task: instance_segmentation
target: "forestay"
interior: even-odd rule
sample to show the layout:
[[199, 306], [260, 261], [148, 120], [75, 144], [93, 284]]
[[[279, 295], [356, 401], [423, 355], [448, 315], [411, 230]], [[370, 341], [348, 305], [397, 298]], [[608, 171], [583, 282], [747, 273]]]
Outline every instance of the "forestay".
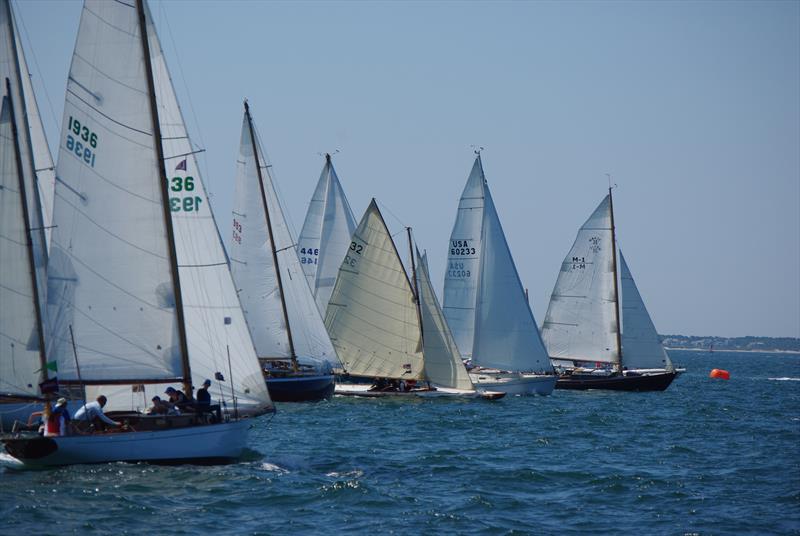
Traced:
[[480, 251], [479, 285], [476, 300], [473, 362], [481, 366], [503, 370], [518, 371], [552, 372], [552, 367], [514, 262], [487, 184], [484, 183], [484, 201], [482, 233]]
[[417, 274], [420, 309], [422, 321], [425, 371], [425, 378], [433, 384], [445, 387], [466, 390], [471, 390], [475, 388], [461, 359], [457, 346], [444, 317], [431, 282], [428, 268], [427, 255], [420, 255], [418, 249], [416, 253], [418, 259]]
[[325, 323], [346, 372], [358, 376], [409, 379], [424, 379], [422, 345], [419, 318], [411, 285], [386, 225], [374, 199], [373, 199], [355, 231], [347, 254], [343, 260], [327, 310]]
[[297, 247], [302, 266], [320, 312], [324, 316], [342, 260], [346, 253], [356, 226], [355, 220], [329, 155], [326, 154], [326, 161], [308, 209]]
[[[136, 6], [132, 2], [87, 0], [84, 5], [68, 80], [59, 149], [53, 231], [48, 278], [48, 299], [53, 325], [53, 354], [57, 357], [59, 380], [79, 380], [75, 361], [79, 361], [82, 381], [164, 381], [182, 376], [182, 357], [178, 337], [175, 292], [163, 209], [159, 165], [157, 161], [144, 57]], [[68, 325], [74, 328], [77, 359], [73, 354]]]
[[193, 385], [199, 387], [205, 379], [213, 379], [216, 372], [223, 372], [227, 380], [222, 395], [229, 398], [231, 382], [239, 405], [268, 407], [271, 402], [228, 265], [228, 261], [208, 198], [195, 155], [168, 71], [164, 55], [148, 9], [147, 18], [155, 89], [170, 196], [170, 205], [174, 232]]
[[[237, 167], [231, 248], [232, 270], [259, 358], [290, 358], [289, 333], [283, 311], [276, 270], [281, 270], [281, 279], [294, 348], [298, 358], [310, 358], [324, 361], [334, 366], [339, 366], [339, 362], [302, 269], [294, 241], [280, 204], [258, 135], [255, 142], [259, 155], [254, 154], [254, 146], [246, 111], [242, 126], [240, 149]], [[278, 263], [275, 267], [266, 220], [264, 197], [267, 204]], [[262, 196], [257, 165], [261, 167], [264, 192]]]
[[9, 98], [4, 95], [0, 115], [0, 262], [0, 379], [0, 394], [23, 395], [34, 396], [38, 394], [39, 371], [41, 367], [39, 337], [39, 326], [35, 305], [34, 280], [31, 276], [27, 229], [23, 205], [25, 201], [20, 185], [20, 171], [17, 165], [12, 127], [11, 106]]
[[451, 235], [448, 251], [448, 264], [444, 282], [443, 309], [445, 317], [462, 356], [469, 358], [473, 356], [475, 313], [481, 254], [481, 240], [484, 217], [484, 187], [485, 179], [479, 154], [475, 161], [461, 196], [456, 219]]
[[552, 294], [542, 331], [542, 337], [551, 359], [590, 361], [594, 362], [619, 363], [619, 355], [617, 344], [616, 300], [614, 282], [612, 232], [610, 206], [610, 195], [607, 195], [580, 229], [570, 251], [564, 260]]
[[621, 250], [619, 254], [621, 270], [622, 324], [623, 329], [622, 334], [623, 365], [629, 369], [672, 369], [672, 364], [660, 341], [655, 327], [638, 290]]

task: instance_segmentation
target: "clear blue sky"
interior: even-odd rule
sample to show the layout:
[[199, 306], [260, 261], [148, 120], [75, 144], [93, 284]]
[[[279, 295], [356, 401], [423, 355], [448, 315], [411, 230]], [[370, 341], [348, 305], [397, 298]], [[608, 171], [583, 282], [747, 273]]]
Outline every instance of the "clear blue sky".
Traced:
[[[420, 247], [428, 250], [434, 279], [441, 291], [447, 244], [461, 190], [472, 164], [471, 143], [485, 146], [483, 165], [523, 283], [528, 287], [537, 320], [542, 321], [560, 265], [578, 228], [606, 193], [606, 172], [614, 175], [618, 237], [659, 332], [686, 334], [800, 336], [800, 2], [262, 2], [154, 2], [151, 6], [195, 144], [205, 148], [205, 178], [224, 237], [228, 238], [243, 97], [248, 98], [297, 232], [324, 160], [316, 153], [341, 149], [334, 162], [358, 220], [373, 195], [415, 232]], [[82, 4], [42, 0], [15, 4], [51, 146], [58, 138], [66, 79]], [[397, 232], [401, 224], [387, 213], [387, 221]]]

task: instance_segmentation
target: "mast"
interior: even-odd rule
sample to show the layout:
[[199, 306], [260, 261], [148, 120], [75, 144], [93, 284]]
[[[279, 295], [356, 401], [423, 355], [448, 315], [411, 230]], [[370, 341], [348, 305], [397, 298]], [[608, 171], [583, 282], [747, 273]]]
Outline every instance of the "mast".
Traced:
[[609, 203], [611, 219], [612, 249], [612, 265], [614, 281], [615, 301], [615, 311], [617, 327], [616, 333], [616, 337], [619, 361], [619, 371], [622, 372], [622, 356], [621, 337], [620, 330], [621, 326], [620, 321], [619, 294], [617, 275], [617, 254], [615, 232], [614, 215], [613, 206], [612, 187], [609, 185]]
[[37, 325], [40, 361], [43, 380], [48, 380], [46, 355], [45, 350], [44, 331], [36, 270], [31, 233], [30, 216], [20, 148], [14, 106], [12, 98], [10, 80], [6, 77], [6, 88], [10, 114], [12, 131], [20, 194], [24, 220], [29, 263]]
[[424, 338], [420, 299], [416, 269], [411, 232], [411, 227], [406, 227], [407, 232], [413, 279], [413, 286], [414, 296], [420, 329], [421, 340], [423, 341], [423, 349], [424, 347]]
[[[297, 373], [298, 369], [297, 357], [295, 350], [283, 287], [281, 273], [273, 233], [271, 222], [270, 213], [267, 202], [259, 156], [258, 149], [248, 102], [244, 100], [245, 112], [248, 122], [256, 165], [262, 202], [266, 219], [267, 226], [273, 260], [281, 301], [282, 310], [286, 326], [290, 352], [290, 356], [293, 370]], [[326, 154], [326, 160], [330, 164], [330, 155]]]
[[152, 69], [149, 40], [147, 32], [146, 17], [144, 6], [144, 0], [137, 0], [136, 4], [139, 20], [150, 104], [150, 110], [155, 142], [156, 159], [159, 170], [159, 179], [161, 188], [162, 206], [168, 242], [169, 255], [178, 324], [179, 341], [181, 352], [184, 392], [191, 396], [191, 373], [186, 330], [174, 234], [170, 207], [168, 187], [159, 118], [155, 93], [155, 84]]

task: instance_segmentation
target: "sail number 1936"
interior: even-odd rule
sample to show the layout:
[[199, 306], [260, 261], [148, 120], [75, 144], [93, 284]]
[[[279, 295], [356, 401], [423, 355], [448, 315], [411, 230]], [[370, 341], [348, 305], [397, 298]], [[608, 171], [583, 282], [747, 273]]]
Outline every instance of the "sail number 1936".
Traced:
[[98, 142], [98, 138], [97, 134], [84, 125], [78, 120], [70, 116], [68, 122], [68, 131], [65, 144], [67, 150], [72, 153], [88, 165], [94, 168], [96, 155], [95, 152]]

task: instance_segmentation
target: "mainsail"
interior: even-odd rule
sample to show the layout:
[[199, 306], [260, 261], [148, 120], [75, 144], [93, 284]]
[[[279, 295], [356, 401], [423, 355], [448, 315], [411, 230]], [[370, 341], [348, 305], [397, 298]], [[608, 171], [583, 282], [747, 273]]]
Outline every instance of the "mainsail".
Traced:
[[303, 269], [321, 314], [324, 315], [333, 289], [342, 259], [347, 252], [356, 223], [349, 204], [340, 183], [329, 154], [326, 154], [326, 161], [309, 206], [297, 247]]
[[542, 337], [551, 359], [571, 362], [572, 360], [618, 364], [620, 359], [617, 340], [618, 326], [616, 315], [616, 302], [614, 264], [614, 249], [612, 233], [611, 199], [609, 193], [579, 230], [573, 246], [564, 260], [552, 294], [542, 330]]
[[622, 324], [623, 330], [622, 334], [623, 364], [627, 369], [672, 369], [673, 365], [661, 343], [655, 327], [638, 290], [621, 250], [619, 254], [621, 270]]
[[517, 371], [548, 371], [552, 369], [506, 239], [483, 171], [481, 158], [478, 154], [463, 192], [449, 246], [448, 264], [444, 290], [444, 312], [462, 355], [472, 358], [474, 363], [486, 367]]
[[[258, 135], [252, 137], [248, 110], [243, 121], [237, 170], [231, 248], [232, 270], [259, 358], [291, 358], [320, 360], [339, 367], [339, 362], [302, 269], [293, 238], [279, 201]], [[268, 210], [274, 244], [271, 244], [265, 209]], [[292, 356], [291, 343], [296, 355]], [[279, 286], [278, 269], [281, 277]]]
[[327, 309], [325, 324], [346, 371], [352, 375], [361, 376], [420, 380], [424, 378], [422, 342], [419, 318], [413, 290], [394, 243], [376, 203], [373, 199], [355, 231], [348, 251], [342, 263]]
[[426, 254], [420, 255], [418, 249], [416, 253], [418, 261], [417, 272], [418, 287], [424, 343], [424, 355], [425, 379], [436, 385], [463, 390], [470, 390], [474, 389], [468, 373], [461, 359], [457, 346], [444, 317], [430, 279]]

